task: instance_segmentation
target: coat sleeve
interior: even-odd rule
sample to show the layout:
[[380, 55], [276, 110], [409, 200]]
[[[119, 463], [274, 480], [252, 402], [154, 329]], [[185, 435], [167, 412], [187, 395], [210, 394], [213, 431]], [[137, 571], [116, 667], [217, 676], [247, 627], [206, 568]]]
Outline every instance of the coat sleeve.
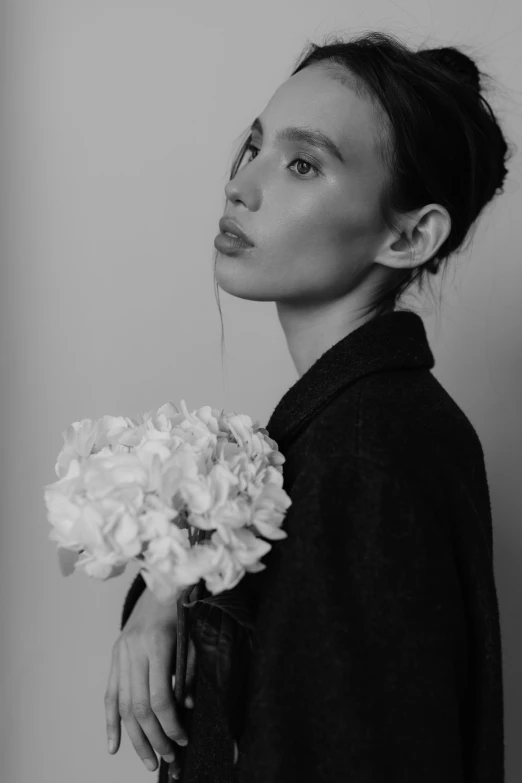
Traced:
[[310, 458], [305, 476], [295, 482], [284, 526], [289, 538], [275, 543], [266, 571], [258, 617], [259, 651], [252, 677], [249, 720], [242, 750], [240, 783], [287, 783], [291, 780], [337, 783], [464, 783], [466, 779], [462, 729], [462, 701], [466, 690], [467, 646], [465, 610], [456, 568], [449, 520], [442, 517], [444, 507], [427, 488], [427, 483], [352, 455], [331, 456], [321, 461]]

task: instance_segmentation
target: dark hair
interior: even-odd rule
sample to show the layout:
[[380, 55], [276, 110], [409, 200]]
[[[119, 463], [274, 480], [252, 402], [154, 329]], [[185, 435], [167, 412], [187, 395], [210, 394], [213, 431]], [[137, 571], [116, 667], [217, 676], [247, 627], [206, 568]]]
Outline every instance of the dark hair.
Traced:
[[[394, 216], [434, 202], [446, 208], [451, 218], [450, 233], [435, 255], [421, 266], [396, 271], [390, 286], [380, 293], [373, 309], [375, 315], [394, 309], [398, 300], [415, 281], [421, 291], [428, 275], [438, 272], [442, 262], [460, 248], [482, 210], [502, 188], [507, 173], [506, 162], [512, 153], [489, 103], [481, 93], [481, 80], [486, 78], [471, 58], [454, 47], [446, 47], [413, 51], [393, 36], [379, 32], [370, 32], [347, 41], [337, 38], [324, 45], [308, 44], [291, 75], [313, 65], [325, 66], [333, 78], [375, 101], [383, 111], [383, 123], [379, 130], [383, 160], [388, 172], [388, 180], [381, 196], [382, 217], [392, 230], [398, 231]], [[230, 179], [236, 174], [250, 141], [250, 135], [243, 143], [232, 164]]]

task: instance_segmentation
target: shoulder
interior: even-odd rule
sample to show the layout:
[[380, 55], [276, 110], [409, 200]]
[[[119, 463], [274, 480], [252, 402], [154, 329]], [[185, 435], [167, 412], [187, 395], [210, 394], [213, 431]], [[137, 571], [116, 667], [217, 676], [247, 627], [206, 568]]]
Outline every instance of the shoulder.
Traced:
[[376, 373], [362, 378], [344, 390], [327, 405], [314, 420], [310, 451], [322, 455], [336, 453], [350, 455], [365, 462], [369, 461], [396, 473], [403, 467], [408, 472], [422, 465], [425, 472], [431, 466], [443, 463], [465, 472], [470, 463], [483, 463], [483, 452], [479, 437], [467, 415], [429, 370], [409, 371], [396, 370]]

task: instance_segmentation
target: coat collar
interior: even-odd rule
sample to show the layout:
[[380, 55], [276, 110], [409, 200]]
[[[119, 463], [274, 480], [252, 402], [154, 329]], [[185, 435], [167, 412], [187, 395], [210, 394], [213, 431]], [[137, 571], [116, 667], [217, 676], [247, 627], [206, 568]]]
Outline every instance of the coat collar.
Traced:
[[266, 427], [270, 437], [276, 441], [283, 454], [296, 436], [299, 429], [311, 418], [333, 397], [343, 389], [366, 375], [390, 369], [433, 368], [435, 361], [428, 343], [424, 322], [415, 312], [396, 310], [371, 319], [329, 348], [287, 391], [275, 408]]

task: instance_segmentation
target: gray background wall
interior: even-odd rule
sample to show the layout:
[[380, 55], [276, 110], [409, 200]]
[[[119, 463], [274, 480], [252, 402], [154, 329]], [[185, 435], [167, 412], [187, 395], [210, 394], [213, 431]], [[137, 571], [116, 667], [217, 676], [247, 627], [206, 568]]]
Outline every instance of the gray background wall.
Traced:
[[[60, 576], [43, 504], [43, 486], [56, 479], [53, 468], [62, 441], [60, 433], [71, 421], [106, 413], [132, 415], [171, 400], [195, 408], [205, 404], [248, 413], [265, 424], [276, 402], [297, 378], [272, 304], [237, 300], [222, 291], [228, 351], [224, 378], [220, 370], [220, 326], [212, 283], [213, 241], [224, 204], [224, 188], [238, 137], [289, 73], [307, 39], [317, 40], [324, 34], [380, 29], [396, 33], [412, 44], [465, 44], [500, 84], [491, 100], [512, 139], [520, 140], [522, 14], [516, 0], [417, 0], [287, 1], [113, 2], [94, 0], [4, 0], [0, 13], [2, 107], [0, 121], [1, 277], [0, 300], [0, 514], [0, 779], [6, 783], [77, 783], [151, 780], [123, 729], [122, 747], [114, 758], [106, 753], [104, 695], [123, 599], [135, 570], [105, 584], [77, 574], [66, 581]], [[482, 219], [470, 249], [454, 261], [454, 272], [447, 279], [439, 322], [429, 301], [412, 301], [424, 319], [437, 362], [434, 373], [470, 417], [482, 441], [487, 461], [495, 528], [495, 563], [504, 645], [507, 781], [514, 783], [522, 777], [522, 666], [521, 596], [522, 590], [522, 521], [520, 512], [522, 355], [521, 166], [518, 154], [513, 160], [507, 190]]]

